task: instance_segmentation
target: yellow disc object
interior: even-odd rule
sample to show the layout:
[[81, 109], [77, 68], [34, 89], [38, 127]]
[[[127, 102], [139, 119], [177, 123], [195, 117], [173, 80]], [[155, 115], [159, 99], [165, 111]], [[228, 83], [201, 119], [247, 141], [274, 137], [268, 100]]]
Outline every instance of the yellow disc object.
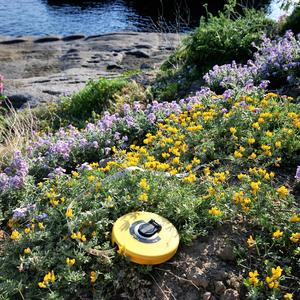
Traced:
[[114, 224], [112, 232], [112, 243], [118, 245], [120, 253], [130, 258], [134, 262], [140, 264], [159, 264], [168, 260], [176, 253], [179, 243], [179, 236], [177, 231], [173, 224], [166, 219], [156, 214], [148, 212], [144, 212], [133, 212], [120, 217]]

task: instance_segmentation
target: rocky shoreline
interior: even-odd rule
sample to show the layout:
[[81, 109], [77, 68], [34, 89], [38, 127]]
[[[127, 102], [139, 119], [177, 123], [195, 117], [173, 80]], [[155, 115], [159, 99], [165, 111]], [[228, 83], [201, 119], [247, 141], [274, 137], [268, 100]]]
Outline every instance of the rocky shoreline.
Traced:
[[36, 37], [0, 37], [0, 57], [1, 65], [0, 72], [5, 78], [5, 93], [13, 104], [17, 107], [22, 107], [29, 105], [33, 107], [41, 103], [58, 100], [62, 97], [68, 96], [81, 89], [88, 80], [103, 77], [113, 78], [128, 70], [143, 70], [144, 76], [151, 75], [170, 54], [176, 47], [181, 39], [180, 35], [172, 33], [162, 33], [122, 32], [89, 36], [85, 36], [80, 34], [63, 37], [56, 36]]

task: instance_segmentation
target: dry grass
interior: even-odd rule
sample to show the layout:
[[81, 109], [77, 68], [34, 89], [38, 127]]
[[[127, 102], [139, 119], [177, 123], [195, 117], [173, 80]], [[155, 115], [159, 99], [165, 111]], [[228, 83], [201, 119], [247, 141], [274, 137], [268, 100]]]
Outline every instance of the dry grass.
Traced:
[[30, 142], [32, 142], [33, 135], [36, 128], [37, 120], [30, 107], [23, 111], [18, 111], [14, 108], [10, 102], [7, 102], [8, 111], [6, 116], [1, 120], [0, 131], [0, 138], [1, 142], [0, 147], [0, 162], [3, 162], [7, 160], [15, 150], [24, 148], [24, 147], [28, 146]]

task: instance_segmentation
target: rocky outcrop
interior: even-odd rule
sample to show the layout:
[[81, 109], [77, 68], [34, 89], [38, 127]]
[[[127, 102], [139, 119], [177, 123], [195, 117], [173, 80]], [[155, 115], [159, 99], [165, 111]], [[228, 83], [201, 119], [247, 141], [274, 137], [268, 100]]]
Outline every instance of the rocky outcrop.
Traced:
[[116, 77], [126, 70], [133, 70], [142, 69], [144, 73], [149, 73], [160, 65], [175, 48], [181, 38], [178, 34], [124, 32], [98, 35], [86, 37], [80, 34], [63, 37], [56, 36], [36, 37], [0, 37], [0, 54], [1, 68], [0, 72], [5, 78], [5, 94], [20, 107], [26, 103], [33, 107], [42, 102], [54, 101], [80, 90], [88, 80], [103, 77]]

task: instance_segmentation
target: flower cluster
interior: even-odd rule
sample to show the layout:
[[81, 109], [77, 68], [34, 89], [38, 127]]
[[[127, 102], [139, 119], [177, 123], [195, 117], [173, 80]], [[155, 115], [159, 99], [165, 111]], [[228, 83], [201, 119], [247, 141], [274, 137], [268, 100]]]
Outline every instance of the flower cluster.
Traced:
[[258, 47], [256, 45], [257, 51], [254, 55], [253, 60], [249, 60], [246, 65], [240, 65], [233, 61], [232, 63], [220, 66], [216, 65], [209, 72], [204, 75], [204, 79], [209, 87], [216, 89], [220, 87], [226, 89], [239, 89], [244, 88], [248, 89], [255, 85], [264, 89], [268, 86], [269, 82], [273, 83], [281, 80], [284, 83], [296, 84], [299, 82], [300, 50], [300, 42], [299, 37], [295, 37], [291, 31], [287, 31], [284, 37], [279, 37], [273, 40], [265, 36], [262, 37], [262, 42]]
[[17, 189], [21, 187], [25, 184], [29, 170], [29, 167], [27, 162], [23, 157], [20, 151], [16, 151], [13, 156], [13, 158], [9, 166], [4, 169], [4, 172], [0, 173], [0, 192], [7, 191], [5, 190], [12, 189]]

